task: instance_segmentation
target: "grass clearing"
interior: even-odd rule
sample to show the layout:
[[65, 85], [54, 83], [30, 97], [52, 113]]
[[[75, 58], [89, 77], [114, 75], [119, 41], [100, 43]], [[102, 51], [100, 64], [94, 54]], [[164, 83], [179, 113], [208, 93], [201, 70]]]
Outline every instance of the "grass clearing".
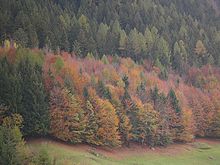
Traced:
[[[42, 149], [40, 148], [45, 148], [48, 152], [54, 161], [56, 165], [220, 165], [220, 143], [209, 144], [205, 142], [196, 142], [192, 144], [188, 145], [178, 145], [178, 144], [173, 147], [169, 148], [157, 149], [157, 147], [155, 151], [148, 151], [132, 155], [130, 154], [126, 155], [125, 153], [124, 157], [119, 158], [115, 158], [110, 156], [106, 156], [105, 152], [101, 153], [93, 150], [91, 152], [91, 147], [87, 146], [75, 146], [64, 144], [59, 144], [59, 142], [43, 141], [39, 142], [33, 142], [35, 143], [30, 142], [27, 144], [32, 151], [36, 151]], [[175, 149], [181, 148], [181, 152]]]

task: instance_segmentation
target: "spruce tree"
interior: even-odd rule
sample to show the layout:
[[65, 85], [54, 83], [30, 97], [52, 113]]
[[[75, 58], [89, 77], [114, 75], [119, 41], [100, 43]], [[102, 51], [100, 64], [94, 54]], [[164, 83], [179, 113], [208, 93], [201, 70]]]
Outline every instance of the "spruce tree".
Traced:
[[48, 102], [48, 98], [43, 82], [42, 73], [42, 69], [39, 65], [32, 63], [28, 59], [24, 59], [20, 61], [18, 68], [18, 73], [21, 77], [20, 83], [21, 87], [22, 100], [23, 108], [24, 109], [19, 112], [21, 114], [24, 119], [24, 126], [22, 130], [23, 130], [25, 135], [46, 135], [48, 131], [49, 125], [49, 119]]

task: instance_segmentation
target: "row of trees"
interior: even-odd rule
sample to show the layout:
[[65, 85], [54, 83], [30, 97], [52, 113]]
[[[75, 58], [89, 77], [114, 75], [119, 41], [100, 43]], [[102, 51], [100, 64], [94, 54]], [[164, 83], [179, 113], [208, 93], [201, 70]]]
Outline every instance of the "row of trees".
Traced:
[[204, 136], [219, 137], [220, 133], [220, 120], [219, 116], [220, 112], [218, 100], [220, 98], [219, 87], [219, 69], [210, 66], [206, 66], [200, 69], [191, 68], [185, 79], [169, 73], [169, 77], [166, 81], [160, 79], [160, 69], [147, 65], [148, 61], [144, 61], [144, 65], [139, 65], [129, 58], [122, 58], [110, 56], [105, 56], [100, 60], [96, 60], [90, 53], [84, 60], [65, 52], [55, 55], [48, 53], [43, 55], [42, 51], [11, 47], [0, 49], [0, 104], [8, 107], [9, 111], [4, 115], [9, 116], [16, 113], [21, 115], [24, 121], [22, 131], [26, 136], [41, 135], [49, 135], [61, 140], [73, 143], [80, 143], [84, 142], [95, 145], [110, 146], [129, 145], [130, 141], [134, 141], [152, 146], [159, 145], [166, 145], [173, 142], [179, 141], [183, 142], [190, 141], [196, 136]]
[[171, 67], [180, 73], [184, 73], [188, 65], [200, 66], [206, 64], [220, 64], [219, 51], [220, 35], [219, 18], [209, 1], [203, 0], [199, 2], [190, 0], [180, 2], [176, 0], [175, 1], [149, 0], [148, 1], [142, 0], [137, 1], [131, 0], [126, 1], [122, 0], [115, 1], [109, 0], [104, 1], [90, 0], [71, 1], [69, 0], [48, 0], [44, 1], [34, 0], [13, 0], [6, 2], [0, 0], [0, 41], [4, 42], [5, 39], [12, 39], [24, 47], [37, 48], [44, 48], [59, 52], [59, 50], [63, 50], [71, 52], [73, 51], [80, 56], [85, 57], [88, 52], [92, 53], [96, 56], [101, 56], [104, 54], [117, 54], [121, 56], [128, 56], [137, 61], [144, 59], [148, 59], [152, 60], [154, 64], [167, 72], [167, 68]]

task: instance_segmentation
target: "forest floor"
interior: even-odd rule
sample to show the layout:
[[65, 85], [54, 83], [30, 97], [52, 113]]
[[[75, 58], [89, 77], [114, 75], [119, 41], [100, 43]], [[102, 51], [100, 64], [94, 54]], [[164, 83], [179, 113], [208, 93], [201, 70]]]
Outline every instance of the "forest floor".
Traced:
[[84, 144], [79, 144], [75, 145], [49, 139], [43, 138], [39, 138], [35, 139], [27, 139], [27, 145], [31, 151], [41, 150], [42, 148], [46, 149], [51, 156], [54, 162], [59, 165], [63, 164], [68, 165], [68, 164], [87, 165], [124, 165], [128, 164], [135, 165], [172, 165], [176, 164], [181, 165], [220, 165], [220, 140], [214, 139], [196, 139], [193, 143], [181, 144], [173, 144], [166, 147], [160, 147], [150, 148], [147, 146], [142, 146], [138, 144], [133, 143], [128, 147], [112, 148], [94, 147]]

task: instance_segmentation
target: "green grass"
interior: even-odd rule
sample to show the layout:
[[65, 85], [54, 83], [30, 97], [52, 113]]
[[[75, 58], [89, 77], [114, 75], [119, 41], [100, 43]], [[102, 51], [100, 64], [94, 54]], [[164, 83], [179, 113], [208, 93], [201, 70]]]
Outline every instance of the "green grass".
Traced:
[[[151, 153], [145, 153], [139, 156], [130, 156], [123, 159], [118, 160], [100, 155], [97, 155], [93, 153], [82, 151], [76, 151], [72, 149], [68, 148], [64, 148], [59, 146], [48, 143], [41, 144], [30, 144], [29, 146], [31, 150], [35, 151], [40, 149], [44, 147], [55, 161], [57, 165], [73, 165], [71, 164], [78, 165], [220, 165], [220, 144], [214, 145], [210, 145], [203, 143], [202, 144], [196, 143], [193, 148], [189, 151], [185, 151], [182, 153], [176, 153], [176, 155], [169, 156], [166, 154], [161, 154], [156, 153], [149, 152]], [[205, 150], [204, 148], [205, 145]]]

